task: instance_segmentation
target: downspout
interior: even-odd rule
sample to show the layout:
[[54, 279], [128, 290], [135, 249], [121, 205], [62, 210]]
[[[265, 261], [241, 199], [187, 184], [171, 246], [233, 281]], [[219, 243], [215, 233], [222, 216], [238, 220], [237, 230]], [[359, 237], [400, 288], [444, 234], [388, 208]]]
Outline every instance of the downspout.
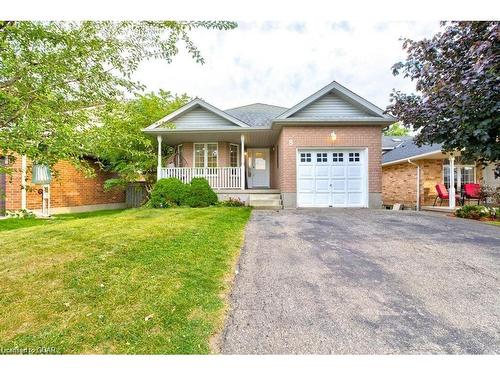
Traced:
[[411, 164], [416, 166], [417, 167], [417, 171], [416, 188], [417, 186], [416, 193], [416, 210], [419, 211], [420, 211], [420, 166], [417, 164], [411, 161], [411, 159], [406, 160]]

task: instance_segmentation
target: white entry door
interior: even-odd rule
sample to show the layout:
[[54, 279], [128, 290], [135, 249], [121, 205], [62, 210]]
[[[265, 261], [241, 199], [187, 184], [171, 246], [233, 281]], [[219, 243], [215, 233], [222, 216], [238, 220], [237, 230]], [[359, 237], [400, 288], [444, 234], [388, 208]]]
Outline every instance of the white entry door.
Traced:
[[297, 161], [297, 207], [367, 207], [368, 203], [367, 180], [367, 165], [366, 150], [325, 149], [327, 150], [298, 150]]
[[268, 188], [270, 187], [270, 182], [269, 149], [247, 149], [247, 162], [248, 160], [247, 176], [248, 188], [255, 188], [259, 187]]

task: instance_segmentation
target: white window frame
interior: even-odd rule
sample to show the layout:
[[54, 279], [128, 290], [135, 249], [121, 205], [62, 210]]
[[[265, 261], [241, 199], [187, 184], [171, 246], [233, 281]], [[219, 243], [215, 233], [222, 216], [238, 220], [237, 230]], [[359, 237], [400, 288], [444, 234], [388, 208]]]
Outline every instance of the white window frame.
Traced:
[[236, 156], [237, 155], [236, 159], [237, 161], [237, 165], [234, 167], [240, 167], [241, 162], [240, 151], [240, 144], [230, 143], [229, 148], [229, 166], [232, 167], [233, 167], [231, 164], [231, 146], [236, 146], [237, 150]]
[[[461, 169], [464, 167], [472, 167], [474, 171], [473, 183], [477, 183], [477, 167], [476, 165], [468, 164], [455, 164], [454, 166], [456, 170], [455, 174], [457, 179], [457, 184], [456, 191], [457, 193], [461, 192], [462, 178], [462, 174]], [[443, 162], [442, 169], [442, 182], [446, 187], [445, 182], [446, 169], [448, 169], [448, 176], [449, 174], [449, 164], [445, 164], [444, 160]], [[447, 186], [447, 189], [449, 189], [449, 186]], [[452, 181], [450, 181], [451, 185]]]
[[[205, 143], [193, 143], [193, 167], [196, 168], [215, 168], [219, 166], [219, 153], [218, 142], [209, 142]], [[216, 145], [216, 167], [208, 167], [208, 145]], [[204, 166], [202, 167], [196, 167], [196, 145], [203, 145], [204, 147], [204, 162]]]
[[181, 166], [182, 163], [180, 149], [182, 148], [183, 153], [184, 151], [184, 145], [182, 144], [178, 144], [176, 147], [176, 156], [177, 166]]

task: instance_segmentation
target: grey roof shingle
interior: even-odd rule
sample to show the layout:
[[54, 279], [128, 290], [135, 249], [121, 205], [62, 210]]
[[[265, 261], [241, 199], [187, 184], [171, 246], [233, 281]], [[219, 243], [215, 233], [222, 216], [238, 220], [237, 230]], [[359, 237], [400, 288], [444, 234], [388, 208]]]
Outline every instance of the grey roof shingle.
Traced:
[[394, 148], [401, 144], [402, 142], [413, 139], [413, 137], [411, 136], [382, 136], [382, 147], [385, 148]]
[[409, 139], [404, 141], [397, 147], [390, 151], [389, 151], [382, 156], [382, 163], [386, 163], [398, 160], [405, 159], [413, 157], [427, 153], [441, 150], [441, 144], [425, 145], [419, 147], [414, 143], [413, 139]]
[[272, 120], [282, 113], [288, 108], [277, 106], [260, 103], [255, 103], [253, 104], [247, 105], [230, 109], [223, 111], [252, 127], [259, 128], [264, 128], [271, 127]]

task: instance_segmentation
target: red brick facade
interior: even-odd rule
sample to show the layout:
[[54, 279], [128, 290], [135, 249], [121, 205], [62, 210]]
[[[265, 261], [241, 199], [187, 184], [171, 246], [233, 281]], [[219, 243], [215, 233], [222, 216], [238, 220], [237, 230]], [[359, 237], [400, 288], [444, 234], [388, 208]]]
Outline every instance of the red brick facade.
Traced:
[[[282, 192], [296, 192], [296, 150], [301, 147], [316, 147], [320, 148], [347, 147], [362, 147], [368, 149], [368, 173], [369, 185], [368, 189], [370, 193], [380, 193], [382, 189], [381, 150], [381, 127], [374, 125], [367, 126], [359, 125], [354, 125], [350, 126], [296, 126], [284, 127], [281, 132], [276, 146], [278, 147], [279, 166], [278, 170], [279, 180], [279, 187]], [[334, 130], [336, 134], [336, 140], [332, 142], [331, 135]]]
[[[94, 165], [95, 177], [87, 177], [70, 163], [66, 161], [60, 161], [54, 167], [54, 176], [51, 185], [51, 208], [72, 207], [118, 203], [125, 203], [125, 196], [124, 192], [114, 190], [106, 192], [103, 187], [104, 181], [114, 176], [100, 170]], [[17, 210], [21, 209], [22, 193], [22, 171], [21, 173], [22, 160], [19, 156], [12, 165], [14, 171], [12, 176], [7, 176], [5, 196], [6, 210]], [[28, 161], [27, 165], [26, 188], [26, 199], [27, 209], [33, 209], [37, 210], [41, 209], [42, 203], [42, 198], [38, 191], [41, 186], [31, 185], [31, 163]]]

